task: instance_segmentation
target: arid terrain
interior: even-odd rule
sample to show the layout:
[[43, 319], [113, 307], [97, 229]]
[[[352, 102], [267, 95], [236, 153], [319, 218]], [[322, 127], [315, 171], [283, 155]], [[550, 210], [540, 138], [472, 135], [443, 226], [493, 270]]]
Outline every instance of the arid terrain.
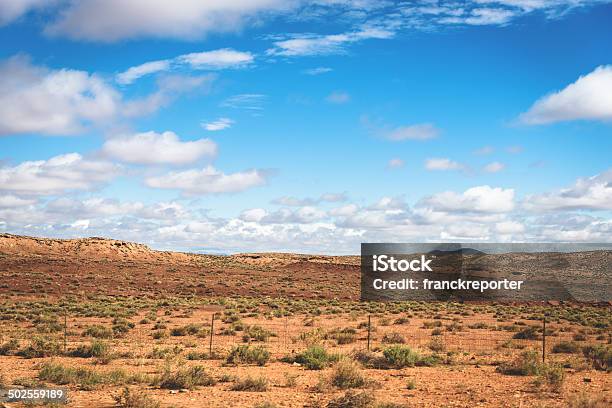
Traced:
[[71, 407], [331, 407], [606, 407], [612, 405], [612, 336], [612, 311], [607, 304], [590, 305], [573, 303], [515, 304], [432, 302], [359, 302], [359, 258], [270, 253], [217, 256], [153, 251], [143, 245], [99, 238], [60, 240], [23, 237], [0, 234], [0, 388], [66, 387]]

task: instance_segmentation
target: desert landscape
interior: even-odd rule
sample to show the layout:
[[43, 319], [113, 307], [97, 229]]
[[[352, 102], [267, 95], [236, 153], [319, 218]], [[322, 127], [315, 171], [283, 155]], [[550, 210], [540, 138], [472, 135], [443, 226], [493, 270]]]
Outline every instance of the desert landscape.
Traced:
[[[65, 240], [37, 238], [4, 234], [0, 236], [0, 388], [66, 387], [69, 407], [340, 407], [606, 407], [612, 402], [611, 304], [587, 304], [560, 302], [517, 304], [486, 302], [359, 302], [359, 256], [324, 256], [272, 253], [223, 256], [154, 251], [140, 244], [100, 238]], [[21, 405], [6, 401], [6, 408]]]

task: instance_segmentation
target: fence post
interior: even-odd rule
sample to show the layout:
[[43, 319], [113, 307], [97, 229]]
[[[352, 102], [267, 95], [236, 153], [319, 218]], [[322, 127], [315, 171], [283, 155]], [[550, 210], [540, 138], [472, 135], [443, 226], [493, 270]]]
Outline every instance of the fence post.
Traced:
[[543, 327], [542, 346], [542, 362], [545, 363], [546, 353], [546, 316], [544, 313], [543, 320]]
[[371, 315], [368, 315], [368, 328], [367, 345], [367, 351], [370, 351], [371, 333]]
[[64, 354], [66, 354], [67, 350], [67, 312], [65, 308], [64, 310]]
[[212, 358], [213, 356], [212, 351], [213, 345], [214, 327], [215, 313], [213, 312], [211, 319], [211, 326], [209, 344], [209, 358]]

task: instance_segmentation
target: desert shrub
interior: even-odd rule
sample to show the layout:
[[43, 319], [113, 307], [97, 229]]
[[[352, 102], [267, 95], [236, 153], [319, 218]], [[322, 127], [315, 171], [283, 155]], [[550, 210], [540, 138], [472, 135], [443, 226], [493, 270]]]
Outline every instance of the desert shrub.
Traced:
[[436, 328], [432, 330], [431, 335], [432, 336], [438, 336], [442, 335], [442, 329], [440, 328]]
[[107, 343], [97, 340], [93, 340], [90, 344], [86, 345], [81, 345], [75, 349], [70, 351], [69, 355], [73, 357], [89, 358], [94, 357], [107, 357], [110, 353], [110, 347]]
[[515, 339], [536, 340], [539, 339], [538, 332], [538, 328], [534, 326], [530, 326], [514, 334], [513, 337]]
[[112, 324], [113, 322], [112, 328], [113, 334], [114, 336], [119, 337], [123, 336], [129, 332], [129, 330], [135, 327], [135, 324], [131, 322], [124, 318], [114, 318]]
[[560, 390], [564, 382], [566, 375], [563, 367], [558, 364], [552, 363], [548, 364], [542, 364], [538, 367], [537, 378], [535, 382], [536, 385], [540, 385], [545, 384], [551, 387], [553, 390], [558, 391]]
[[399, 325], [408, 324], [410, 320], [406, 317], [398, 317], [394, 322], [395, 325]]
[[236, 391], [266, 392], [268, 388], [268, 381], [263, 377], [253, 377], [249, 376], [243, 379], [238, 379], [230, 388], [229, 390]]
[[446, 350], [446, 344], [445, 344], [443, 339], [439, 338], [434, 338], [429, 342], [428, 346], [431, 351], [437, 352], [441, 352]]
[[262, 346], [241, 345], [233, 347], [226, 359], [226, 363], [231, 364], [256, 364], [263, 367], [268, 361], [270, 357], [270, 353]]
[[63, 364], [51, 361], [43, 363], [38, 374], [38, 378], [43, 381], [48, 381], [60, 385], [78, 385], [80, 389], [90, 390], [101, 384], [121, 385], [130, 383], [143, 382], [142, 378], [136, 375], [129, 375], [122, 370], [114, 370], [107, 372], [100, 372], [81, 367], [77, 368], [64, 366]]
[[583, 353], [586, 358], [596, 370], [608, 371], [612, 370], [612, 345], [597, 345], [595, 346], [587, 346], [583, 348]]
[[419, 354], [411, 349], [410, 347], [402, 345], [394, 345], [387, 348], [383, 351], [383, 355], [385, 359], [387, 365], [394, 368], [398, 368], [411, 367], [415, 366], [420, 359]]
[[265, 342], [271, 337], [275, 337], [276, 334], [258, 325], [251, 326], [245, 327], [244, 334], [242, 339], [245, 343], [251, 340]]
[[568, 408], [607, 408], [610, 406], [610, 402], [605, 395], [598, 394], [594, 395], [586, 392], [581, 392], [573, 395], [568, 398]]
[[579, 332], [575, 334], [574, 333], [573, 340], [576, 341], [586, 341], [587, 339], [586, 335], [584, 333], [580, 332]]
[[307, 332], [303, 332], [298, 336], [299, 340], [303, 341], [307, 346], [310, 346], [318, 344], [323, 340], [325, 336], [325, 331], [321, 328], [316, 328]]
[[580, 351], [580, 347], [577, 343], [573, 342], [565, 341], [561, 341], [553, 346], [552, 351], [554, 353], [565, 353], [569, 354], [576, 353]]
[[423, 328], [427, 329], [438, 328], [442, 326], [442, 322], [440, 321], [427, 321], [423, 322]]
[[0, 346], [0, 355], [10, 355], [16, 352], [19, 348], [19, 341], [16, 339], [11, 339], [1, 345]]
[[336, 387], [341, 389], [358, 388], [363, 387], [367, 382], [358, 364], [352, 360], [342, 359], [334, 366], [330, 379], [331, 384]]
[[153, 339], [162, 339], [168, 337], [168, 333], [167, 331], [162, 329], [163, 330], [155, 330], [152, 334]]
[[43, 337], [35, 336], [32, 340], [29, 345], [24, 348], [19, 350], [17, 354], [25, 358], [39, 358], [55, 356], [61, 354], [62, 348], [60, 344], [57, 340], [53, 339], [48, 339]]
[[331, 363], [338, 360], [340, 356], [330, 354], [326, 351], [324, 347], [320, 346], [311, 346], [305, 351], [297, 355], [294, 360], [298, 363], [304, 365], [307, 369], [314, 370], [320, 370], [324, 368]]
[[187, 360], [204, 360], [208, 359], [209, 355], [205, 352], [191, 351], [186, 355]]
[[272, 402], [266, 401], [265, 402], [259, 403], [254, 406], [254, 408], [278, 408], [278, 406]]
[[113, 330], [105, 326], [96, 324], [88, 327], [86, 329], [83, 333], [83, 336], [105, 339], [109, 339], [113, 337]]
[[126, 387], [119, 393], [114, 395], [113, 397], [116, 403], [117, 407], [122, 408], [160, 408], [160, 403], [142, 391], [132, 390]]
[[374, 406], [375, 398], [368, 392], [358, 392], [350, 390], [343, 395], [333, 399], [327, 404], [327, 408], [371, 408]]
[[470, 325], [468, 325], [468, 328], [473, 329], [486, 329], [490, 327], [485, 323], [483, 322], [478, 322]]
[[170, 334], [173, 336], [180, 336], [195, 335], [199, 333], [202, 329], [203, 328], [199, 325], [193, 324], [188, 324], [188, 325], [172, 328]]
[[537, 351], [533, 350], [525, 350], [511, 362], [502, 364], [497, 367], [496, 371], [503, 373], [501, 374], [522, 376], [533, 375], [537, 375], [540, 369], [540, 357]]
[[164, 371], [158, 380], [159, 387], [163, 389], [192, 389], [198, 386], [211, 386], [216, 383], [215, 379], [209, 374], [207, 372], [203, 366], [195, 366], [173, 370], [168, 365], [164, 370]]
[[403, 344], [406, 342], [404, 337], [399, 333], [395, 332], [391, 332], [393, 333], [387, 333], [383, 336], [382, 341], [383, 343], [388, 344]]
[[180, 346], [177, 345], [173, 347], [154, 347], [152, 351], [147, 355], [147, 358], [152, 359], [164, 359], [175, 356], [181, 354], [183, 350]]

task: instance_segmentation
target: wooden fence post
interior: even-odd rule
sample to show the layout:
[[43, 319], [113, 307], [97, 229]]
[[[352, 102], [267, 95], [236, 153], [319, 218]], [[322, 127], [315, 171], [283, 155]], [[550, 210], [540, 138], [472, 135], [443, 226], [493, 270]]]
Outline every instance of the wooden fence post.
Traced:
[[368, 315], [368, 328], [367, 345], [367, 351], [370, 351], [371, 333], [371, 315]]
[[213, 350], [212, 352], [213, 345], [214, 327], [215, 313], [213, 312], [211, 319], [211, 328], [210, 332], [209, 349], [209, 358], [212, 358], [213, 356]]
[[546, 353], [546, 316], [544, 313], [543, 320], [543, 327], [542, 346], [542, 362], [545, 363]]

